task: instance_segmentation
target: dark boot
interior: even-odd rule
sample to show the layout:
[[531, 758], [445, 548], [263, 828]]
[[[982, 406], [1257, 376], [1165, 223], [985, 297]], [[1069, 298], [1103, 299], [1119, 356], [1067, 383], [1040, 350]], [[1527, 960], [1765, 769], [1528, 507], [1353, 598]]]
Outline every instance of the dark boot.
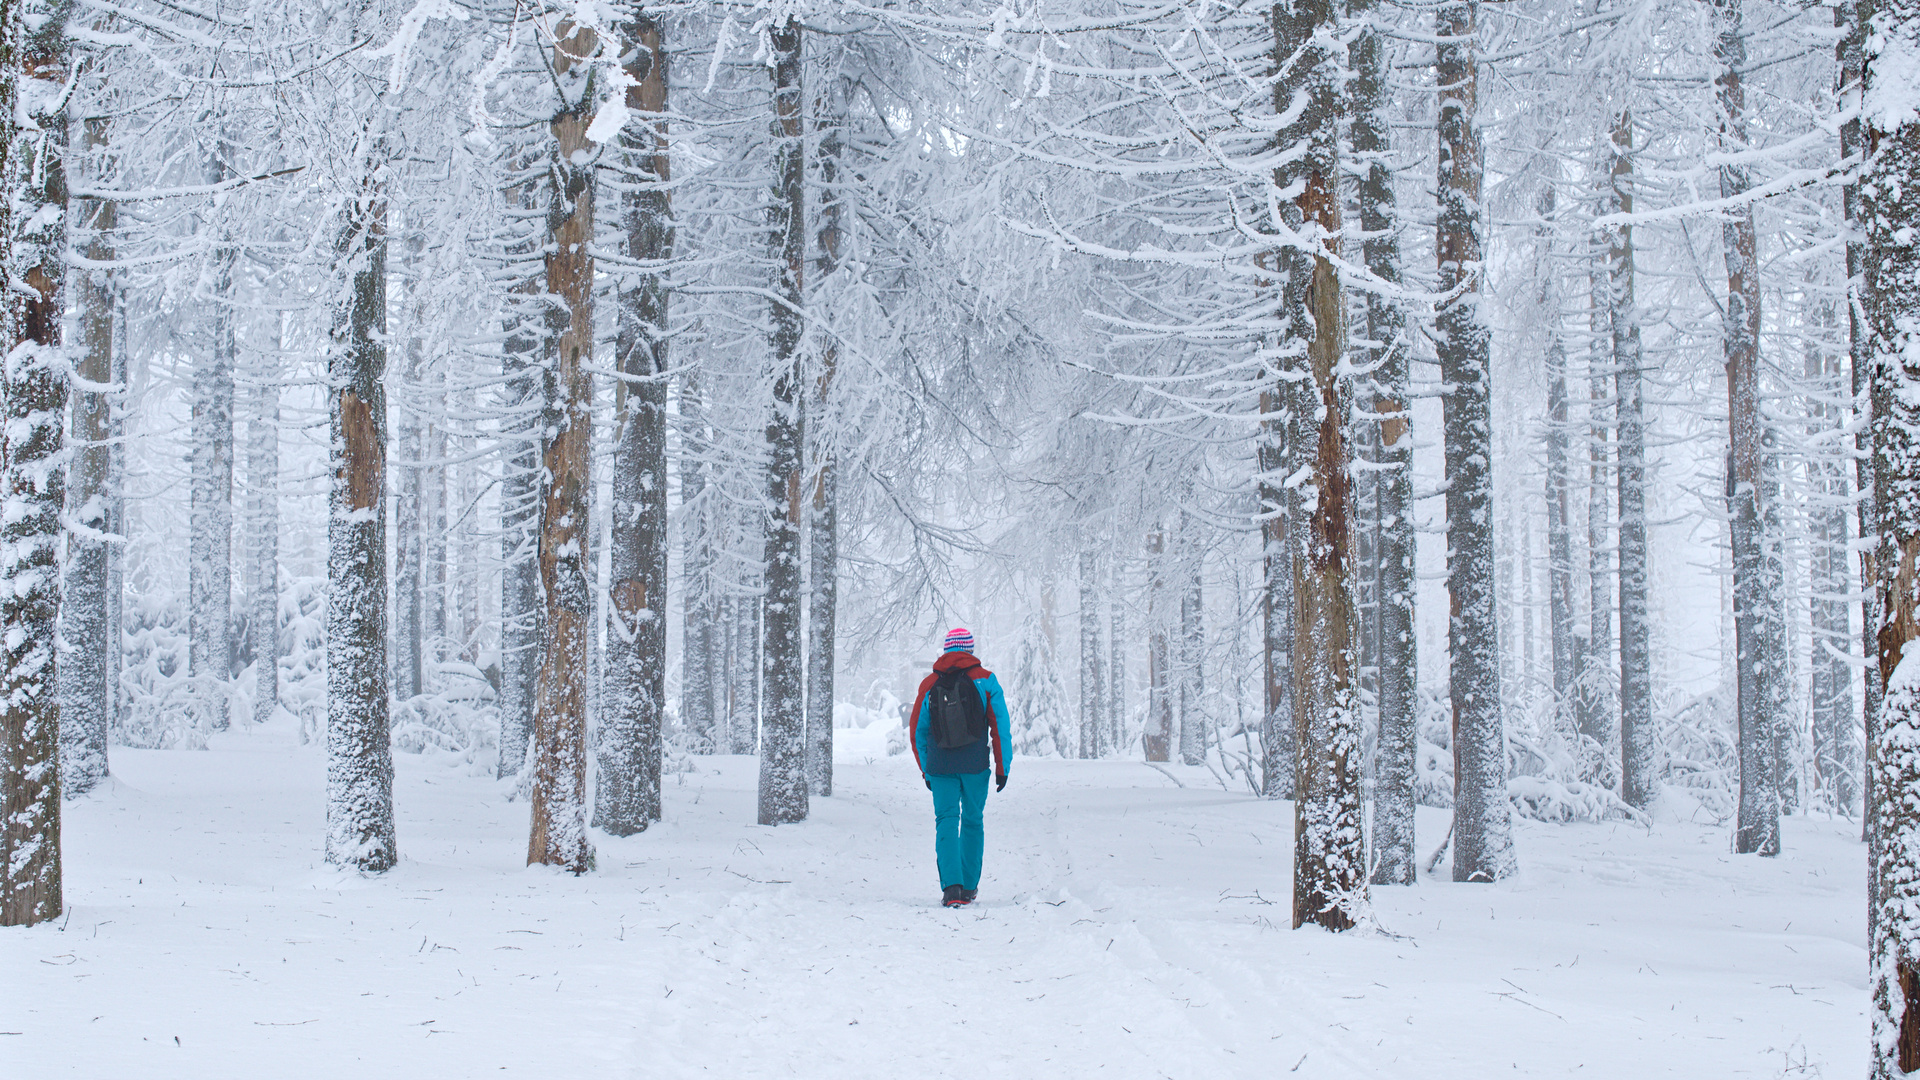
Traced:
[[978, 889], [963, 889], [961, 895], [963, 901], [968, 904], [974, 903], [977, 898], [978, 894]]
[[968, 902], [964, 899], [962, 887], [956, 885], [945, 886], [943, 893], [943, 904], [947, 907], [958, 907], [963, 906]]

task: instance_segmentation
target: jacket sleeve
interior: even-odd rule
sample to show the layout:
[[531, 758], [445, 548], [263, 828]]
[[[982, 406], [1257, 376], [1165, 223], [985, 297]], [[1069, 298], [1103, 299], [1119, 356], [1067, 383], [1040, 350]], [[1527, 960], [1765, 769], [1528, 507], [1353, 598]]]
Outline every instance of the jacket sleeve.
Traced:
[[1012, 745], [1009, 714], [1002, 689], [995, 675], [989, 674], [979, 684], [989, 703], [993, 718], [991, 732], [996, 774], [1006, 775], [1009, 769]]

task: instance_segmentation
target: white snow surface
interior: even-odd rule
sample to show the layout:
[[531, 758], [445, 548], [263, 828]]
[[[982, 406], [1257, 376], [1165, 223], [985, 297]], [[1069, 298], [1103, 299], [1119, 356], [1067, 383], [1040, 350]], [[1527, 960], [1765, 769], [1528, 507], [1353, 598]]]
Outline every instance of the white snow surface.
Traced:
[[[990, 798], [981, 903], [958, 911], [938, 907], [930, 804], [909, 757], [888, 757], [866, 730], [843, 730], [833, 798], [815, 799], [805, 824], [756, 827], [752, 758], [704, 758], [667, 781], [664, 823], [633, 839], [596, 835], [599, 871], [579, 878], [524, 866], [528, 806], [504, 798], [511, 787], [429, 756], [397, 755], [400, 866], [367, 878], [322, 863], [324, 760], [284, 720], [213, 736], [208, 752], [114, 749], [112, 781], [64, 808], [68, 918], [0, 935], [0, 1077], [1015, 1077], [1851, 1077], [1865, 1074], [1864, 853], [1849, 822], [1790, 818], [1779, 859], [1730, 856], [1726, 830], [1659, 815], [1653, 828], [1514, 822], [1522, 875], [1503, 885], [1453, 885], [1442, 870], [1414, 887], [1373, 890], [1380, 932], [1288, 930], [1292, 805], [1220, 790], [1205, 770], [1122, 761], [1018, 760], [1007, 792]], [[1446, 812], [1421, 810], [1423, 851], [1445, 834]]]

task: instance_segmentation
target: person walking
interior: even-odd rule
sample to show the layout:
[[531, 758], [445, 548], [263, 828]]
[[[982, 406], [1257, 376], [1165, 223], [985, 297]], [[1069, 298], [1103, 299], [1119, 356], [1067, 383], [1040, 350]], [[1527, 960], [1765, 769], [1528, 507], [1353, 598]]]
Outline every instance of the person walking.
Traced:
[[919, 686], [914, 708], [913, 749], [934, 804], [936, 830], [935, 851], [945, 907], [962, 907], [976, 900], [984, 853], [984, 807], [987, 796], [990, 764], [997, 792], [1006, 788], [1011, 742], [1009, 714], [998, 679], [973, 656], [974, 638], [966, 628], [954, 628], [945, 636], [944, 651]]

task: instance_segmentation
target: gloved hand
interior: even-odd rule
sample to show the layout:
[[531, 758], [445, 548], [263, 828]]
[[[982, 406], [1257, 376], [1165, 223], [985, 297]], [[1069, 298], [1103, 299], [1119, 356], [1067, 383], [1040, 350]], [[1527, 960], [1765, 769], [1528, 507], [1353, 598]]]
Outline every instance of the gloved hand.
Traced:
[[931, 791], [931, 780], [923, 773], [923, 782], [929, 791]]
[[1009, 777], [1004, 773], [997, 774], [995, 792], [1004, 791]]

